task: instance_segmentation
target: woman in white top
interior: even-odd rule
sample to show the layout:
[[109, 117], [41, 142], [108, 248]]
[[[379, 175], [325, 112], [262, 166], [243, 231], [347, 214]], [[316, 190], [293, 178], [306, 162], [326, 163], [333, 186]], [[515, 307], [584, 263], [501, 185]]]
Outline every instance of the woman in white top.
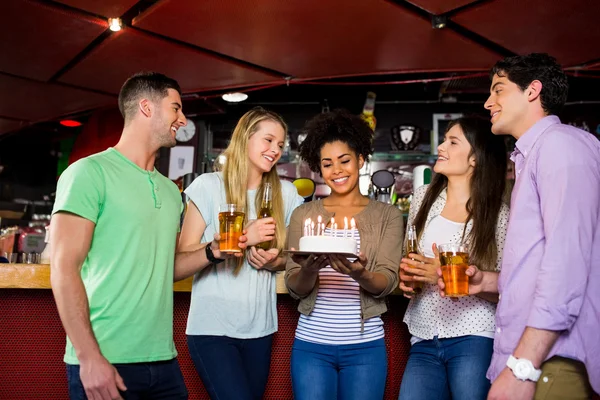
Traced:
[[[277, 330], [276, 287], [274, 272], [285, 268], [285, 259], [281, 254], [286, 238], [286, 230], [292, 211], [303, 202], [292, 183], [279, 180], [276, 165], [281, 156], [287, 132], [286, 124], [279, 115], [256, 107], [248, 112], [239, 120], [225, 154], [226, 159], [223, 171], [201, 175], [184, 191], [190, 199], [178, 244], [178, 266], [175, 271], [175, 281], [194, 275], [187, 329], [189, 351], [197, 371], [211, 399], [262, 399], [267, 381], [270, 364], [273, 333]], [[245, 251], [242, 257], [227, 257], [219, 251], [218, 237], [219, 227], [218, 214], [220, 204], [236, 204], [245, 208], [245, 235], [241, 240]], [[271, 184], [273, 196], [273, 218], [256, 219], [266, 182]], [[199, 261], [187, 265], [180, 260], [205, 246], [207, 255]], [[264, 250], [254, 245], [272, 240], [272, 249]]]
[[[492, 135], [489, 121], [476, 117], [463, 117], [450, 123], [443, 142], [438, 148], [438, 159], [434, 167], [436, 174], [431, 184], [415, 189], [407, 225], [415, 225], [418, 239], [419, 255], [410, 253], [401, 262], [400, 287], [411, 300], [404, 318], [411, 334], [411, 350], [401, 386], [399, 400], [458, 399], [486, 399], [490, 384], [485, 375], [491, 359], [495, 326], [494, 319], [497, 295], [466, 296], [455, 300], [441, 297], [437, 286], [438, 278], [437, 269], [440, 265], [436, 244], [449, 243], [462, 243], [467, 245], [471, 263], [486, 271], [499, 271], [508, 217], [508, 208], [502, 201], [505, 187], [507, 156], [503, 138]], [[423, 285], [422, 292], [417, 293], [412, 290], [417, 282]]]

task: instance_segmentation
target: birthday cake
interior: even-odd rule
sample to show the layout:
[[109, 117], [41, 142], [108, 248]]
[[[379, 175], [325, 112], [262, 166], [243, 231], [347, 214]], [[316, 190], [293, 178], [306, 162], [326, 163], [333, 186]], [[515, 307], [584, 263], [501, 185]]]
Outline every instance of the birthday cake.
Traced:
[[357, 244], [356, 239], [340, 237], [335, 237], [319, 235], [320, 236], [304, 236], [300, 238], [299, 245], [299, 250], [304, 252], [327, 253], [334, 253], [357, 254]]

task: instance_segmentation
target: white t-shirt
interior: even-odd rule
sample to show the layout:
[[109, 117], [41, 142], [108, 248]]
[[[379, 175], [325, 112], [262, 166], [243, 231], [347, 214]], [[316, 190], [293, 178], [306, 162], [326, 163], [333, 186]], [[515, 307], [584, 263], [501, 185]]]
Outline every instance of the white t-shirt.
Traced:
[[[242, 339], [264, 337], [277, 331], [276, 286], [275, 273], [265, 270], [258, 270], [252, 267], [245, 261], [237, 276], [233, 274], [235, 263], [227, 261], [205, 269], [194, 276], [186, 334], [191, 335], [206, 335], [225, 336]], [[206, 228], [200, 242], [208, 242], [213, 240], [214, 235], [219, 229], [218, 213], [220, 204], [226, 204], [226, 198], [222, 172], [199, 175], [185, 191], [185, 192], [198, 209], [206, 223]], [[303, 203], [303, 198], [299, 196], [295, 187], [291, 182], [281, 181], [285, 223], [288, 226], [293, 209]], [[248, 190], [248, 204], [254, 204], [256, 190]], [[247, 210], [249, 220], [256, 219], [256, 210]]]

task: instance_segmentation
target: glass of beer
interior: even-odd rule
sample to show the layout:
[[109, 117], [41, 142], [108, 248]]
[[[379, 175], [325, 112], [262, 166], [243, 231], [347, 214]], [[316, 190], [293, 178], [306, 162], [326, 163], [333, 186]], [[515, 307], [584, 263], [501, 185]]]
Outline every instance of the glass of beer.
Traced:
[[220, 206], [218, 219], [219, 219], [220, 234], [219, 249], [221, 252], [228, 253], [242, 252], [239, 246], [239, 239], [242, 234], [243, 225], [245, 216], [243, 207], [238, 206], [235, 204], [225, 204]]
[[443, 279], [445, 286], [445, 295], [449, 297], [461, 297], [469, 295], [468, 288], [469, 280], [466, 271], [469, 265], [469, 254], [466, 246], [462, 244], [442, 244], [438, 246], [440, 258]]

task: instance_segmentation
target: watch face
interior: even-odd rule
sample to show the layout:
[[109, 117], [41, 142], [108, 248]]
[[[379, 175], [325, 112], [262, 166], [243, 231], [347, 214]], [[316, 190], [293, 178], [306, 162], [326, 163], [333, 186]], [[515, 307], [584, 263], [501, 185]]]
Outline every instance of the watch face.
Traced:
[[515, 369], [514, 368], [515, 374], [519, 377], [524, 377], [522, 378], [528, 377], [532, 370], [532, 368], [527, 361], [520, 360], [516, 362]]
[[177, 130], [176, 137], [177, 141], [182, 142], [186, 142], [188, 141], [195, 135], [196, 131], [196, 127], [193, 121], [189, 120], [186, 126], [181, 127]]

